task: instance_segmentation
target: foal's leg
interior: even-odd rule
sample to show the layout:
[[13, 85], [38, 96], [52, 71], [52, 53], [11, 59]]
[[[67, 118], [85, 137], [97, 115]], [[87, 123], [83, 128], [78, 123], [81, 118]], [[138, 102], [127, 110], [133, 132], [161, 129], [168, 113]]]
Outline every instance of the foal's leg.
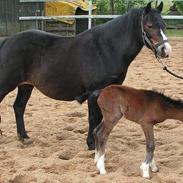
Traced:
[[150, 179], [150, 167], [153, 172], [157, 172], [158, 170], [158, 168], [153, 158], [155, 148], [154, 135], [153, 125], [151, 124], [144, 124], [146, 125], [142, 125], [142, 128], [144, 132], [146, 140], [146, 156], [144, 162], [143, 161], [140, 167], [142, 175], [142, 177]]
[[104, 174], [106, 173], [104, 159], [105, 161], [105, 148], [107, 141], [108, 138], [110, 133], [114, 127], [120, 119], [122, 116], [121, 112], [120, 111], [115, 114], [111, 113], [110, 116], [110, 117], [104, 115], [104, 119], [101, 126], [99, 125], [99, 129], [96, 130], [95, 138], [96, 140], [96, 146], [97, 148], [96, 153], [97, 163], [97, 167], [100, 172], [100, 174]]
[[96, 164], [99, 158], [99, 152], [98, 154], [99, 150], [99, 143], [98, 139], [97, 134], [99, 130], [103, 124], [103, 121], [94, 129], [93, 134], [95, 141], [95, 160], [94, 160]]
[[17, 130], [17, 134], [20, 140], [24, 142], [25, 139], [29, 139], [29, 138], [26, 132], [24, 124], [24, 119], [23, 117], [26, 105], [31, 95], [33, 87], [32, 85], [24, 84], [26, 85], [22, 85], [18, 86], [18, 93], [15, 101], [13, 106], [14, 108], [15, 115], [16, 119]]
[[97, 101], [98, 95], [96, 94], [92, 94], [88, 99], [88, 105], [89, 125], [89, 129], [88, 133], [87, 140], [88, 149], [90, 150], [94, 150], [95, 148], [95, 141], [93, 135], [93, 131], [102, 120], [102, 114], [100, 109], [97, 103]]

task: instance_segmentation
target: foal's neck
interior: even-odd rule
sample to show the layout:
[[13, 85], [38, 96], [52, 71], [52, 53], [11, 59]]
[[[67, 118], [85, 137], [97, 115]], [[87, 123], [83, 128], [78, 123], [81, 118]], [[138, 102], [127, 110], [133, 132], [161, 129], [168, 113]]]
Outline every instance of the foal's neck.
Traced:
[[166, 114], [167, 114], [167, 119], [174, 119], [179, 120], [183, 122], [183, 107], [179, 107], [171, 106], [173, 107], [168, 107]]

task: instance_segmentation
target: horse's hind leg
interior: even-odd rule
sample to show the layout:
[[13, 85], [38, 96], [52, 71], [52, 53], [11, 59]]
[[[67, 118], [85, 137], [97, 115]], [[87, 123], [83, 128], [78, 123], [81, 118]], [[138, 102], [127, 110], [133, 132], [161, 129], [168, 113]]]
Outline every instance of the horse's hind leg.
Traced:
[[99, 125], [102, 120], [102, 115], [99, 107], [97, 103], [98, 93], [95, 93], [91, 95], [88, 99], [88, 105], [89, 125], [89, 129], [87, 137], [87, 141], [88, 149], [90, 150], [94, 150], [95, 148], [95, 141], [93, 135], [93, 131], [97, 126], [98, 125]]
[[140, 167], [142, 175], [142, 177], [147, 178], [149, 179], [150, 177], [150, 168], [153, 172], [157, 172], [158, 170], [158, 168], [156, 164], [154, 159], [153, 159], [155, 147], [154, 137], [154, 133], [153, 126], [152, 124], [147, 124], [147, 123], [144, 125], [142, 125], [142, 128], [144, 132], [146, 140], [146, 155], [145, 159], [142, 163]]
[[16, 119], [17, 130], [17, 134], [20, 140], [24, 142], [25, 139], [29, 139], [29, 138], [26, 132], [24, 124], [24, 119], [23, 117], [26, 105], [31, 95], [33, 88], [33, 86], [32, 85], [24, 84], [26, 85], [22, 85], [18, 86], [18, 93], [15, 101], [13, 106], [14, 108], [15, 115]]

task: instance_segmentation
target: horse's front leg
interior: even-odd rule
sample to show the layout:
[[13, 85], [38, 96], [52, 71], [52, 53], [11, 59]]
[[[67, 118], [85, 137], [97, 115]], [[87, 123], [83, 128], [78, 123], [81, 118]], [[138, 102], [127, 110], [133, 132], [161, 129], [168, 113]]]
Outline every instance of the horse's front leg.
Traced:
[[155, 148], [154, 135], [153, 125], [151, 124], [146, 124], [142, 125], [142, 128], [144, 132], [146, 140], [146, 155], [145, 159], [142, 163], [140, 167], [141, 172], [142, 176], [142, 177], [150, 179], [151, 177], [150, 175], [151, 171], [150, 173], [151, 169], [153, 172], [157, 172], [158, 170], [158, 168], [154, 159], [153, 158]]
[[23, 117], [26, 105], [31, 95], [31, 94], [33, 87], [32, 85], [21, 85], [19, 86], [18, 87], [18, 92], [14, 105], [13, 105], [15, 113], [17, 129], [17, 133], [19, 140], [20, 140], [25, 143], [29, 143], [32, 141], [30, 141], [25, 129], [24, 123], [24, 119]]
[[98, 125], [101, 122], [102, 118], [102, 114], [99, 107], [97, 103], [98, 94], [95, 93], [91, 95], [88, 99], [88, 108], [89, 124], [89, 129], [88, 133], [87, 140], [88, 149], [90, 150], [94, 150], [95, 148], [95, 141], [93, 135], [93, 131]]

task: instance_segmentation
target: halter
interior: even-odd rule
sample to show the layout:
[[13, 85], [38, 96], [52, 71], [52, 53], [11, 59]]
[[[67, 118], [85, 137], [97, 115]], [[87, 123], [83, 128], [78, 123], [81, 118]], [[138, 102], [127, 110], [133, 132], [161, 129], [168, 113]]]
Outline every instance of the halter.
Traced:
[[146, 47], [148, 47], [149, 46], [154, 53], [156, 57], [157, 58], [158, 58], [157, 51], [158, 47], [167, 42], [168, 42], [168, 40], [164, 40], [160, 42], [156, 43], [158, 44], [153, 44], [153, 43], [149, 37], [148, 37], [146, 32], [144, 30], [143, 21], [143, 17], [144, 13], [142, 14], [141, 23], [142, 37], [143, 42]]
[[142, 38], [144, 44], [147, 48], [149, 46], [154, 53], [158, 61], [162, 64], [163, 70], [167, 71], [167, 72], [175, 77], [180, 78], [178, 79], [183, 79], [183, 76], [178, 75], [169, 69], [167, 65], [166, 66], [165, 62], [161, 61], [163, 60], [159, 58], [157, 54], [157, 48], [163, 44], [167, 42], [168, 42], [168, 40], [164, 40], [154, 45], [150, 38], [148, 37], [146, 32], [144, 30], [143, 22], [143, 18], [144, 12], [142, 15], [141, 22]]

